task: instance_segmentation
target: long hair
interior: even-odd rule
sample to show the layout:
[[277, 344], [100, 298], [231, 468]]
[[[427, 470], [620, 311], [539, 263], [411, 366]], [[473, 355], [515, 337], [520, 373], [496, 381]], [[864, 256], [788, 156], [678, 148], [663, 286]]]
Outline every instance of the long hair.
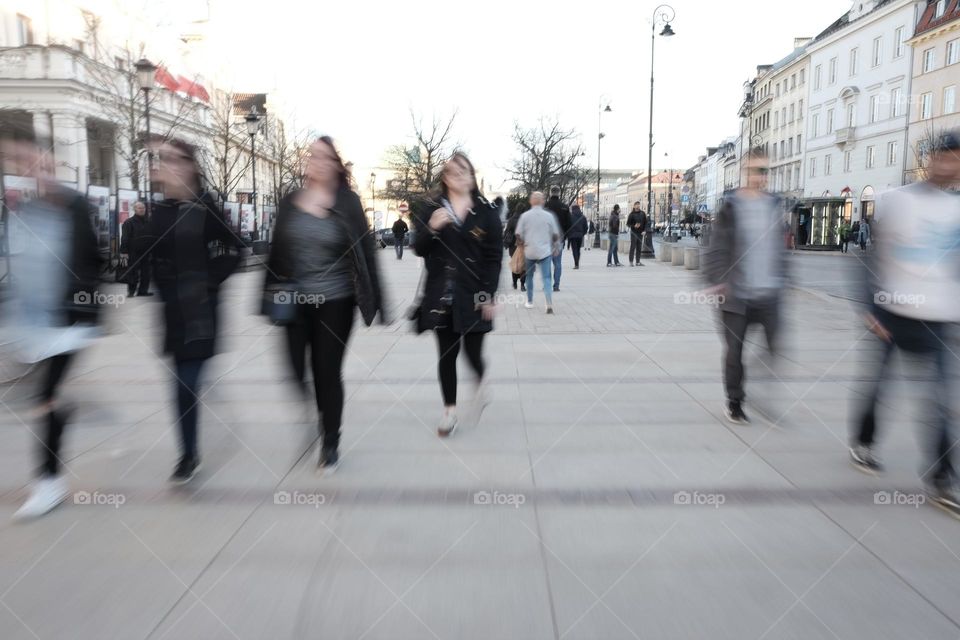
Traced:
[[333, 140], [330, 136], [324, 135], [319, 138], [315, 141], [327, 145], [333, 155], [334, 160], [337, 165], [338, 175], [338, 186], [343, 189], [350, 189], [350, 174], [344, 163], [340, 154]]
[[459, 161], [463, 163], [468, 167], [473, 183], [470, 193], [474, 201], [482, 201], [483, 197], [478, 187], [475, 168], [467, 156], [461, 151], [455, 151], [445, 163], [440, 175], [440, 179], [438, 187], [438, 195], [444, 198], [448, 198], [448, 189], [444, 179], [444, 174], [446, 170], [446, 166], [455, 161]]

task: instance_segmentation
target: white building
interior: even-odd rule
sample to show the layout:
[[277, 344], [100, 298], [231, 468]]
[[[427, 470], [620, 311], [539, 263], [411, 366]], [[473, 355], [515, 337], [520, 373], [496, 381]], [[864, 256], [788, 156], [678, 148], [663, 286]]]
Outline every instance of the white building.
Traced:
[[806, 49], [811, 38], [795, 38], [794, 49], [788, 56], [774, 64], [765, 77], [765, 81], [773, 86], [771, 108], [773, 114], [768, 152], [769, 169], [768, 189], [780, 194], [790, 202], [803, 196], [803, 173], [804, 125], [806, 108], [807, 84], [809, 56]]
[[832, 246], [837, 244], [836, 230], [841, 221], [849, 222], [872, 217], [874, 199], [878, 193], [903, 184], [912, 61], [911, 47], [905, 43], [911, 36], [918, 17], [918, 9], [926, 3], [916, 0], [855, 0], [850, 10], [808, 44], [809, 64], [807, 132], [804, 155], [804, 200], [795, 215], [798, 245]]

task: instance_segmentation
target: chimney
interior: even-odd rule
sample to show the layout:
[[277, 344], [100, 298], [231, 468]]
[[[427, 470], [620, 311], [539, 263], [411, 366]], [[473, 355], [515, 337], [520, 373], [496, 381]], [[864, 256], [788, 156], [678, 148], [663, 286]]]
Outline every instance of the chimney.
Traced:
[[794, 49], [798, 49], [803, 47], [813, 40], [811, 37], [795, 37], [793, 41], [794, 43]]

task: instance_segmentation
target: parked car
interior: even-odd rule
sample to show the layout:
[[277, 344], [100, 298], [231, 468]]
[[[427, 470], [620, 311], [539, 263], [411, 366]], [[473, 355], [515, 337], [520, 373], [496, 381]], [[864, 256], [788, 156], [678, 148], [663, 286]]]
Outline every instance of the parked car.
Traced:
[[[383, 229], [378, 232], [381, 247], [390, 246], [394, 246], [395, 242], [395, 238], [391, 229]], [[403, 242], [404, 246], [409, 246], [410, 240], [410, 234], [408, 233], [404, 238]]]

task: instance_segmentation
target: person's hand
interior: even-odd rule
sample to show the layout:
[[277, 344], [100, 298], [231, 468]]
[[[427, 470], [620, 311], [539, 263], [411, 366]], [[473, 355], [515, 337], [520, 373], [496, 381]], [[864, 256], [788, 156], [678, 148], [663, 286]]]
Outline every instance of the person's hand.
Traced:
[[429, 228], [437, 233], [451, 222], [449, 214], [444, 208], [438, 208], [432, 214], [428, 224]]
[[862, 317], [867, 328], [879, 338], [885, 342], [890, 342], [892, 339], [892, 335], [872, 313], [867, 313]]
[[493, 320], [496, 313], [496, 305], [489, 303], [482, 303], [480, 307], [481, 316], [483, 320], [488, 322]]
[[710, 296], [714, 295], [721, 296], [726, 296], [728, 292], [729, 288], [726, 283], [721, 283], [702, 290], [701, 293], [706, 296]]

